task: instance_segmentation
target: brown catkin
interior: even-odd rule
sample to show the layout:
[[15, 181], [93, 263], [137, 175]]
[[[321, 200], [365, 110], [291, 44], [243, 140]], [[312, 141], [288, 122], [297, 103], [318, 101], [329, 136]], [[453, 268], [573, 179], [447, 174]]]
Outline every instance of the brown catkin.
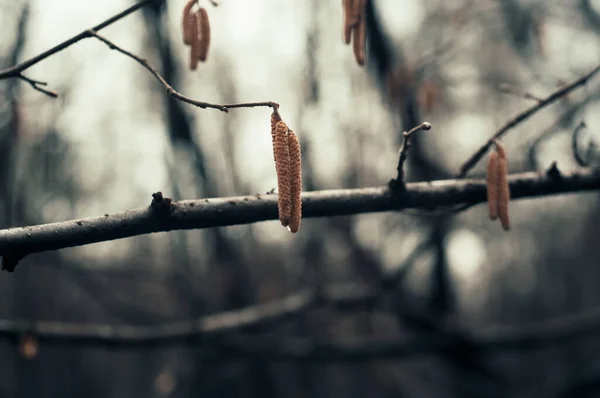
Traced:
[[487, 198], [488, 202], [489, 216], [490, 220], [496, 220], [498, 216], [498, 171], [498, 153], [494, 151], [490, 153], [487, 166], [487, 173], [486, 177], [487, 187]]
[[[353, 33], [353, 50], [355, 57], [356, 61], [360, 66], [364, 65], [365, 61], [365, 54], [366, 32], [366, 23], [365, 14], [363, 9], [361, 9], [358, 22], [352, 29]], [[363, 0], [356, 0], [357, 3], [363, 3]]]
[[508, 182], [508, 165], [506, 155], [503, 148], [497, 143], [498, 159], [497, 175], [498, 199], [498, 217], [504, 230], [507, 231], [510, 229], [509, 215], [510, 189]]
[[192, 33], [192, 38], [190, 54], [190, 69], [193, 71], [197, 69], [200, 47], [198, 19], [199, 19], [197, 13], [192, 13], [190, 17], [193, 23], [192, 22], [190, 30]]
[[184, 7], [182, 15], [182, 29], [183, 43], [190, 46], [193, 41], [193, 33], [191, 29], [193, 24], [193, 20], [191, 10], [193, 6], [197, 3], [197, 0], [189, 0], [187, 4]]
[[351, 40], [352, 27], [355, 23], [354, 18], [354, 2], [357, 0], [342, 0], [343, 11], [344, 17], [344, 24], [343, 35], [345, 44], [350, 44]]
[[351, 23], [354, 27], [355, 26], [359, 23], [361, 18], [364, 14], [366, 5], [366, 0], [354, 0], [353, 2], [353, 6]]
[[210, 26], [208, 14], [205, 8], [201, 8], [197, 11], [199, 23], [199, 34], [200, 38], [198, 59], [202, 62], [206, 61], [209, 49], [211, 37]]
[[275, 132], [275, 142], [274, 146], [275, 162], [278, 185], [278, 209], [280, 222], [284, 227], [289, 225], [291, 210], [291, 199], [290, 195], [291, 191], [290, 180], [290, 164], [288, 144], [288, 128], [284, 121], [280, 121], [276, 123]]
[[296, 233], [300, 229], [302, 210], [302, 204], [301, 200], [302, 184], [301, 147], [298, 139], [294, 132], [290, 130], [288, 134], [288, 143], [290, 163], [290, 176], [291, 190], [290, 194], [291, 198], [291, 211], [288, 228], [292, 233]]
[[271, 120], [270, 118], [271, 124], [271, 133], [272, 139], [273, 151], [274, 161], [276, 161], [275, 150], [275, 134], [276, 126], [277, 122], [281, 121], [281, 118], [277, 111], [273, 111], [271, 115]]

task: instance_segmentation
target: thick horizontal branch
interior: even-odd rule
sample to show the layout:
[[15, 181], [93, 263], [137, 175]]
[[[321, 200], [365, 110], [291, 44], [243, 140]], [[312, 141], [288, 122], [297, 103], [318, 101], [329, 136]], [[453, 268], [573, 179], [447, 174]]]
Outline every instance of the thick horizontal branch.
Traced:
[[[277, 194], [257, 194], [252, 196], [175, 201], [164, 199], [164, 207], [152, 205], [148, 207], [95, 217], [26, 227], [20, 227], [0, 230], [0, 254], [3, 258], [3, 269], [12, 270], [18, 261], [28, 254], [77, 246], [157, 232], [227, 226], [278, 219]], [[303, 218], [356, 214], [417, 208], [431, 210], [446, 206], [473, 205], [486, 201], [485, 180], [442, 180], [430, 182], [409, 183], [400, 195], [394, 194], [386, 187], [316, 191], [302, 193]], [[509, 179], [512, 199], [600, 189], [600, 170], [581, 169], [567, 174], [550, 173], [544, 174], [530, 172], [512, 175]]]

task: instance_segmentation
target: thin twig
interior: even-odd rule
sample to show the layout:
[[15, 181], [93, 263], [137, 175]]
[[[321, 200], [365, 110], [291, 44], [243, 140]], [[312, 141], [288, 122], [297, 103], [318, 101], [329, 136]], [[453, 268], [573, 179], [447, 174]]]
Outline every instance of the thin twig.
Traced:
[[510, 94], [530, 100], [533, 100], [539, 103], [543, 101], [541, 98], [529, 92], [524, 91], [510, 84], [506, 83], [501, 83], [499, 86], [499, 90], [504, 93]]
[[[150, 233], [246, 224], [262, 221], [278, 219], [276, 195], [265, 195], [257, 194], [252, 196], [190, 200], [172, 202], [165, 199], [159, 207], [154, 203], [148, 207], [95, 217], [41, 225], [0, 230], [0, 254], [3, 258], [2, 268], [12, 271], [20, 259], [28, 254], [118, 239]], [[413, 183], [406, 184], [406, 189], [401, 197], [396, 197], [388, 187], [379, 187], [306, 192], [302, 194], [303, 218], [343, 215], [400, 210], [414, 208], [434, 210], [438, 207], [481, 203], [486, 201], [486, 183], [484, 179], [472, 180], [463, 179]], [[550, 175], [531, 172], [511, 175], [509, 179], [512, 198], [537, 197], [562, 193], [595, 190], [600, 190], [600, 169], [581, 169], [570, 173], [563, 173], [559, 179]]]
[[542, 109], [568, 94], [573, 90], [587, 83], [587, 81], [600, 71], [600, 64], [588, 73], [569, 84], [560, 88], [548, 96], [511, 119], [502, 127], [475, 153], [462, 165], [456, 178], [464, 178], [468, 173], [486, 153], [493, 144], [493, 140], [501, 137], [509, 131], [535, 114]]
[[41, 87], [39, 86], [46, 86], [48, 82], [44, 82], [32, 79], [25, 76], [19, 73], [18, 78], [25, 81], [30, 84], [30, 86], [36, 90], [41, 92], [53, 98], [57, 98], [58, 96], [59, 95], [55, 92]]
[[[67, 48], [83, 39], [90, 37], [90, 30], [86, 30], [72, 37], [44, 52], [25, 61], [6, 69], [0, 71], [0, 80], [10, 78], [16, 78], [20, 77], [21, 73], [32, 66], [49, 57]], [[145, 6], [151, 3], [165, 0], [144, 0], [137, 3], [123, 11], [109, 18], [91, 29], [94, 31], [98, 31], [112, 24]]]
[[414, 134], [420, 131], [426, 131], [431, 129], [431, 124], [427, 122], [424, 122], [413, 128], [407, 132], [403, 132], [403, 142], [401, 147], [399, 151], [399, 157], [397, 169], [397, 179], [392, 181], [392, 185], [398, 186], [402, 186], [404, 183], [404, 164], [407, 158], [409, 147], [410, 149], [411, 140]]
[[579, 152], [578, 148], [578, 144], [579, 138], [581, 134], [587, 127], [584, 120], [577, 125], [573, 131], [572, 136], [571, 143], [573, 155], [578, 165], [582, 167], [587, 167], [588, 165], [586, 160], [582, 158]]
[[128, 57], [136, 61], [146, 69], [163, 85], [170, 96], [178, 100], [204, 109], [207, 108], [217, 109], [226, 113], [230, 108], [257, 107], [261, 106], [266, 107], [276, 108], [280, 105], [274, 102], [263, 102], [245, 103], [221, 105], [208, 103], [207, 102], [197, 101], [183, 95], [175, 90], [160, 74], [155, 68], [150, 65], [148, 61], [120, 47], [108, 39], [91, 30], [90, 35], [105, 43], [110, 49], [115, 50]]

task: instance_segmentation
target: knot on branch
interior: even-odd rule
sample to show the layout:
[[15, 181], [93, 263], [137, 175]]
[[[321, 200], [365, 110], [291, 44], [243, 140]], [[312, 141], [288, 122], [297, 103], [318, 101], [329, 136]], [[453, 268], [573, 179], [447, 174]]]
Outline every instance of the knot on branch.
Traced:
[[162, 192], [157, 192], [152, 194], [153, 199], [150, 206], [153, 211], [157, 214], [164, 215], [169, 215], [172, 211], [173, 208], [172, 203], [172, 199], [163, 197]]
[[551, 179], [557, 181], [562, 179], [562, 176], [560, 170], [558, 169], [557, 162], [553, 161], [551, 165], [546, 172], [546, 175]]

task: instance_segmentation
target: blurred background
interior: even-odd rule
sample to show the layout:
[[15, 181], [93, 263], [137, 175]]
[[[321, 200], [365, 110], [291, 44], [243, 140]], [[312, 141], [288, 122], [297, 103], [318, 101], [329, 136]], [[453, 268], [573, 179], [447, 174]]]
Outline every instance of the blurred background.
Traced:
[[[600, 0], [372, 0], [368, 10], [367, 66], [360, 68], [342, 38], [342, 8], [339, 0], [222, 0], [217, 8], [202, 0], [210, 16], [213, 38], [207, 62], [194, 72], [188, 71], [188, 49], [181, 42], [180, 21], [185, 0], [169, 0], [160, 6], [146, 7], [102, 31], [103, 36], [150, 61], [179, 92], [195, 99], [215, 103], [278, 101], [283, 118], [302, 140], [304, 190], [383, 186], [394, 176], [402, 132], [426, 120], [434, 126], [414, 139], [406, 169], [409, 182], [453, 178], [460, 165], [510, 118], [556, 88], [583, 75], [600, 63]], [[279, 325], [248, 330], [242, 334], [270, 340], [294, 336], [318, 342], [435, 336], [436, 320], [460, 317], [475, 331], [493, 325], [518, 325], [600, 307], [599, 194], [583, 193], [511, 202], [511, 233], [488, 220], [485, 204], [457, 213], [386, 213], [304, 220], [299, 234], [290, 234], [276, 221], [207, 230], [161, 233], [28, 256], [13, 274], [0, 273], [0, 318], [142, 325], [184, 320], [273, 300], [316, 284], [354, 282], [368, 286], [385, 286], [405, 303], [417, 303], [412, 317], [399, 310], [373, 309], [341, 312], [331, 308], [310, 311]], [[0, 228], [55, 222], [147, 206], [156, 190], [175, 199], [233, 196], [268, 192], [276, 185], [269, 130], [270, 109], [203, 110], [172, 100], [144, 68], [96, 40], [86, 39], [26, 70], [25, 76], [46, 81], [60, 96], [53, 100], [15, 79], [0, 81]], [[242, 358], [232, 356], [216, 341], [191, 341], [168, 347], [139, 348], [50, 345], [4, 339], [0, 344], [0, 397], [479, 397], [600, 396], [600, 339], [590, 337], [521, 351], [446, 349], [429, 355], [359, 362], [273, 361], [259, 353]], [[555, 161], [564, 172], [578, 167], [573, 149], [585, 164], [598, 165], [596, 143], [600, 142], [600, 79], [595, 79], [519, 126], [505, 137], [510, 173], [546, 169]], [[0, 70], [37, 54], [125, 9], [134, 1], [0, 0]], [[470, 175], [483, 177], [484, 161]]]

